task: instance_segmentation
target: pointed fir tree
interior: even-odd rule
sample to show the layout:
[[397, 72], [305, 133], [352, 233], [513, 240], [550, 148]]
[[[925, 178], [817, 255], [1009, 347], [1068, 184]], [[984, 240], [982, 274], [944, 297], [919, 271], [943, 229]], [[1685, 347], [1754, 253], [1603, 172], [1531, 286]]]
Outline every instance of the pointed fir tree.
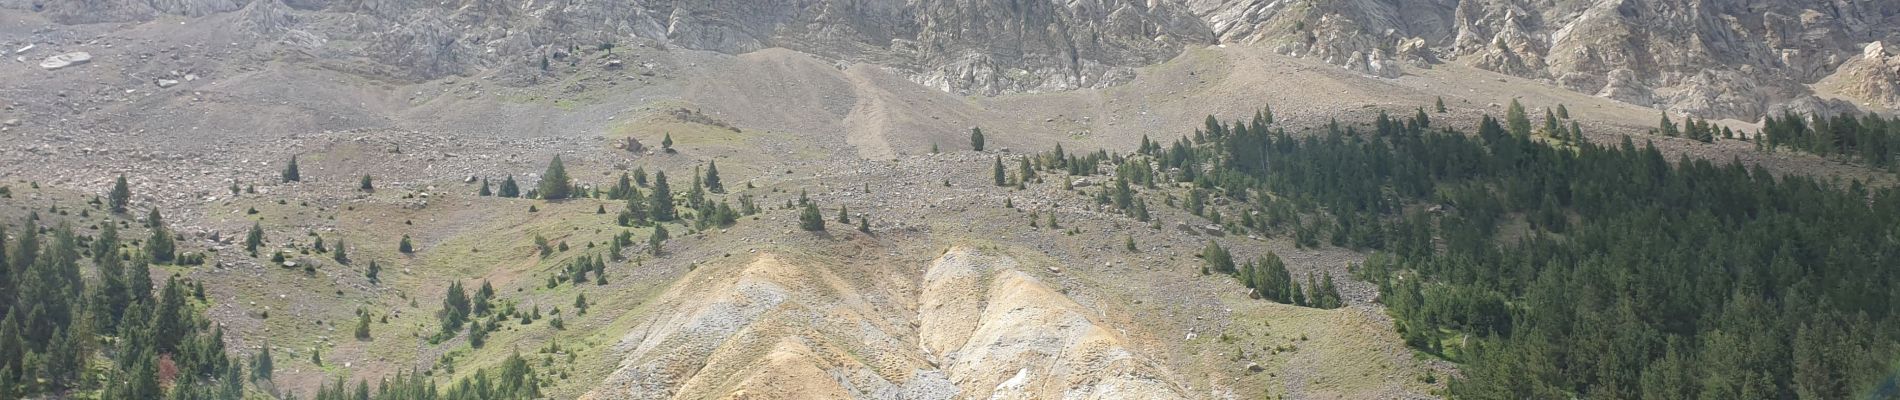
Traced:
[[678, 216], [673, 203], [669, 185], [664, 170], [655, 174], [651, 193], [648, 198], [649, 202], [647, 211], [652, 220], [662, 222], [674, 221]]
[[1436, 113], [1446, 113], [1447, 111], [1444, 100], [1443, 100], [1442, 96], [1436, 97], [1435, 105], [1435, 109]]
[[127, 211], [127, 207], [131, 193], [125, 176], [122, 174], [117, 177], [108, 197], [108, 202], [111, 212], [117, 214], [122, 214]]
[[1524, 106], [1515, 98], [1513, 98], [1507, 110], [1507, 125], [1510, 132], [1514, 135], [1521, 137], [1528, 137], [1531, 132], [1531, 126]]
[[488, 178], [482, 178], [481, 185], [478, 191], [478, 196], [485, 197], [493, 195], [493, 191], [491, 190], [491, 186]]
[[573, 185], [569, 176], [566, 172], [561, 157], [556, 154], [550, 162], [539, 183], [537, 191], [543, 200], [559, 200], [568, 198]]
[[725, 190], [716, 165], [716, 161], [708, 161], [708, 165], [703, 182], [706, 189], [714, 193], [724, 193]]
[[512, 175], [506, 177], [504, 181], [500, 184], [497, 192], [497, 196], [507, 198], [515, 198], [520, 197], [520, 191], [518, 183], [513, 179]]
[[284, 182], [297, 182], [301, 181], [301, 177], [299, 169], [297, 156], [293, 155], [290, 159], [287, 165], [282, 172], [281, 179]]
[[1005, 170], [999, 155], [995, 160], [993, 166], [993, 178], [995, 186], [1008, 186]]
[[821, 231], [825, 230], [825, 221], [817, 207], [811, 203], [806, 203], [803, 208], [799, 216], [800, 224], [800, 228], [807, 231]]
[[844, 224], [850, 224], [850, 219], [847, 207], [841, 204], [838, 215], [838, 222]]
[[650, 254], [656, 257], [661, 255], [663, 246], [668, 237], [668, 233], [663, 225], [656, 225], [653, 233], [650, 237], [648, 243]]
[[667, 153], [674, 153], [675, 151], [673, 148], [674, 141], [669, 133], [666, 133], [661, 143], [663, 151]]
[[979, 152], [985, 150], [985, 139], [980, 127], [972, 127], [971, 130], [970, 142], [972, 149]]
[[406, 254], [412, 254], [414, 249], [413, 248], [411, 237], [406, 234], [401, 237], [398, 247], [399, 253]]
[[375, 189], [370, 175], [366, 174], [360, 179], [359, 186], [359, 190], [366, 192], [373, 192]]

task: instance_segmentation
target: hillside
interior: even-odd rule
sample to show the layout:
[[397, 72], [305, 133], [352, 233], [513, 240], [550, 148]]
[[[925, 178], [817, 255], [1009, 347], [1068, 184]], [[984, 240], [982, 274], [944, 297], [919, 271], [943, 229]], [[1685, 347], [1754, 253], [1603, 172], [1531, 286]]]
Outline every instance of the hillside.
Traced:
[[[375, 388], [379, 399], [486, 393], [492, 398], [1424, 398], [1663, 397], [1664, 392], [1722, 397], [1834, 398], [1871, 391], [1880, 376], [1869, 359], [1899, 350], [1891, 335], [1827, 333], [1823, 325], [1898, 332], [1878, 285], [1892, 281], [1892, 210], [1900, 122], [1878, 117], [1894, 110], [1896, 9], [1874, 1], [1831, 8], [1781, 0], [1738, 5], [1682, 0], [1572, 1], [940, 1], [598, 2], [241, 0], [1, 2], [0, 129], [0, 217], [7, 286], [55, 269], [76, 300], [125, 285], [113, 261], [153, 260], [153, 232], [173, 234], [179, 258], [150, 265], [150, 293], [71, 315], [157, 312], [188, 321], [188, 348], [154, 344], [137, 323], [22, 322], [26, 345], [12, 346], [0, 325], [0, 379], [0, 394], [85, 398], [168, 393], [216, 398], [307, 398]], [[54, 328], [97, 329], [72, 363], [45, 361]], [[61, 223], [73, 234], [74, 257], [14, 262], [21, 248], [60, 250]], [[1552, 322], [1624, 326], [1632, 335], [1549, 333]], [[0, 285], [0, 311], [30, 318], [32, 298]], [[1560, 357], [1577, 370], [1540, 370], [1535, 357]], [[126, 177], [125, 212], [111, 212], [117, 177]], [[87, 60], [46, 68], [42, 60], [81, 51]], [[1788, 293], [1821, 293], [1826, 302], [1789, 302]], [[1565, 303], [1551, 293], [1590, 293], [1590, 302]], [[99, 245], [105, 226], [119, 226], [117, 245]], [[1673, 253], [1646, 242], [1696, 248]]]

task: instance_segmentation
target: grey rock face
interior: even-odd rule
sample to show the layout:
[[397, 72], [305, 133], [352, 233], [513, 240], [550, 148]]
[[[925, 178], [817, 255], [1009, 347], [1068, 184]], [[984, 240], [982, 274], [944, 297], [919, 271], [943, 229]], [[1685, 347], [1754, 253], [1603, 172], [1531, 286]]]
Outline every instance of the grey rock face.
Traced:
[[[1322, 0], [1300, 1], [1244, 0], [1183, 0], [1192, 12], [1206, 20], [1222, 42], [1277, 44], [1282, 53], [1311, 56], [1360, 71], [1367, 62], [1350, 54], [1400, 54], [1410, 58], [1439, 57], [1506, 74], [1546, 81], [1572, 90], [1704, 116], [1750, 118], [1785, 108], [1808, 108], [1820, 103], [1806, 86], [1832, 74], [1870, 42], [1900, 37], [1900, 2], [1883, 1], [1717, 0], [1558, 0], [1539, 2], [1504, 0]], [[1859, 78], [1890, 85], [1876, 74], [1862, 73]]]

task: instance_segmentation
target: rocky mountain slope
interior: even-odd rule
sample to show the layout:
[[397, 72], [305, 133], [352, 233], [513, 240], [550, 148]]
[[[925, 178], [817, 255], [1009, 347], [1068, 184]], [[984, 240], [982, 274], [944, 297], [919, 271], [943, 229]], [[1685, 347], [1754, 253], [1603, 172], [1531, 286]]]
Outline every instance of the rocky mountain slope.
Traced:
[[[909, 79], [947, 92], [989, 95], [1096, 87], [1127, 81], [1134, 68], [1167, 60], [1186, 48], [1217, 44], [1259, 44], [1270, 51], [1318, 59], [1371, 75], [1390, 78], [1437, 63], [1456, 62], [1642, 106], [1707, 117], [1749, 119], [1785, 108], [1807, 113], [1894, 107], [1876, 88], [1894, 86], [1893, 73], [1871, 73], [1868, 68], [1846, 68], [1870, 43], [1900, 41], [1900, 4], [1889, 2], [1762, 0], [1742, 2], [1699, 0], [1566, 0], [1543, 2], [1508, 0], [1103, 0], [1065, 1], [942, 0], [606, 1], [591, 0], [516, 2], [461, 0], [447, 2], [335, 0], [147, 0], [49, 1], [8, 0], [1, 7], [36, 11], [61, 24], [140, 22], [162, 18], [201, 17], [247, 30], [261, 40], [288, 44], [278, 51], [325, 60], [360, 59], [372, 62], [339, 65], [361, 73], [412, 80], [491, 73], [518, 84], [539, 82], [548, 63], [571, 63], [578, 48], [628, 42], [735, 53], [782, 46], [844, 62], [868, 62], [902, 70]], [[1810, 85], [1838, 74], [1850, 102], [1816, 98]]]
[[[1785, 107], [1805, 112], [1850, 109], [1853, 105], [1820, 101], [1806, 86], [1834, 74], [1869, 43], [1900, 40], [1900, 3], [1839, 1], [1573, 0], [1530, 2], [1508, 0], [1290, 1], [1188, 0], [1195, 13], [1211, 22], [1222, 42], [1271, 42], [1281, 53], [1308, 55], [1377, 75], [1395, 76], [1400, 64], [1429, 69], [1431, 61], [1452, 61], [1644, 106], [1658, 106], [1677, 113], [1747, 119]], [[1847, 79], [1863, 84], [1890, 85], [1892, 79], [1858, 74]], [[1870, 98], [1869, 107], [1891, 109], [1892, 105]]]

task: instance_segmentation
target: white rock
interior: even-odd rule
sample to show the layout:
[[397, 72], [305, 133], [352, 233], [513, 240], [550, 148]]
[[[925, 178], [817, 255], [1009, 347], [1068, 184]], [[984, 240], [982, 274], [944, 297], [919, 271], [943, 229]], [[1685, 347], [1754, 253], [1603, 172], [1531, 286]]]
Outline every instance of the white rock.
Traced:
[[40, 63], [41, 67], [47, 70], [55, 70], [71, 66], [88, 63], [92, 58], [91, 54], [84, 52], [73, 52], [69, 53], [60, 54], [49, 57]]

